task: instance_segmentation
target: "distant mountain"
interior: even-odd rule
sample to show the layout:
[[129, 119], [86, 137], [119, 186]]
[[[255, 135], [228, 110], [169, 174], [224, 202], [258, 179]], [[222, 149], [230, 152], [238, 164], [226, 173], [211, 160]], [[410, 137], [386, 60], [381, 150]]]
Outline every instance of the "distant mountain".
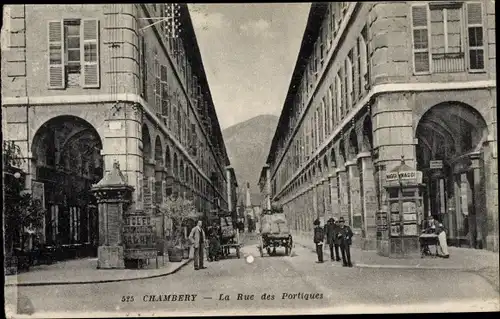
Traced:
[[[273, 115], [260, 115], [246, 121], [239, 123], [227, 128], [222, 132], [228, 155], [235, 172], [240, 189], [246, 187], [246, 182], [250, 183], [251, 200], [253, 205], [260, 204], [259, 188], [257, 184], [260, 173], [262, 168], [265, 164], [272, 139], [274, 135], [276, 127], [278, 121], [278, 117]], [[242, 198], [244, 205], [246, 199]]]

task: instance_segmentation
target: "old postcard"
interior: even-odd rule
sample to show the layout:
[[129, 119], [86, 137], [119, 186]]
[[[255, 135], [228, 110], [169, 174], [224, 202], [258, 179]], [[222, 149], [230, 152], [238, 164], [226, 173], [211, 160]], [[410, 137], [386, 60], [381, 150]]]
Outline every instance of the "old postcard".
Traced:
[[424, 1], [206, 4], [158, 3], [36, 5], [20, 4], [3, 6], [1, 65], [5, 311], [8, 318], [78, 318], [229, 315], [451, 312], [500, 311], [495, 2], [490, 0], [459, 1]]

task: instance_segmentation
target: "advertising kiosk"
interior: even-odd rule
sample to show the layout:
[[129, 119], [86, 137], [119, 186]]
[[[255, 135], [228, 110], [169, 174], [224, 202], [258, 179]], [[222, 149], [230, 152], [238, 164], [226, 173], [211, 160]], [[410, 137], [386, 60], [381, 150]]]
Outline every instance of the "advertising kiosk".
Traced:
[[401, 164], [391, 171], [387, 173], [384, 187], [387, 194], [384, 206], [388, 209], [378, 214], [377, 219], [381, 243], [378, 247], [378, 254], [381, 255], [394, 258], [403, 258], [420, 256], [420, 246], [419, 241], [420, 229], [420, 225], [423, 218], [423, 201], [422, 192], [424, 185], [422, 182], [422, 173], [404, 163], [404, 157], [402, 157]]

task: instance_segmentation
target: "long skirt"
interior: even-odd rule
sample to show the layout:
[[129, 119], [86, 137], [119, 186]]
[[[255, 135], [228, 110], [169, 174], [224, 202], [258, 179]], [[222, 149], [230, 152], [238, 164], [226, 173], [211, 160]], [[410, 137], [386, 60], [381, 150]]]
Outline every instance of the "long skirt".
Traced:
[[444, 256], [445, 256], [449, 255], [447, 243], [446, 232], [444, 231], [440, 231], [442, 232], [438, 235], [439, 245]]

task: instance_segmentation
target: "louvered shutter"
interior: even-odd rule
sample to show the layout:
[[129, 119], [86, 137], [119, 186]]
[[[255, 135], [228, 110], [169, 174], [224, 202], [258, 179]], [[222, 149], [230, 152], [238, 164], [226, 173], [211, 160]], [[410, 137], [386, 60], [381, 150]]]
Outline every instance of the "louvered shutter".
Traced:
[[469, 58], [469, 69], [474, 70], [483, 70], [485, 66], [484, 65], [484, 37], [483, 35], [484, 31], [483, 26], [482, 5], [480, 2], [474, 2], [470, 3], [467, 3], [467, 22], [468, 36]]
[[48, 21], [48, 76], [49, 88], [56, 89], [61, 89], [65, 88], [65, 72], [64, 49], [64, 28], [62, 19], [57, 21]]
[[81, 25], [81, 48], [82, 78], [82, 87], [87, 88], [97, 88], [100, 86], [99, 49], [99, 21], [96, 19], [83, 19]]
[[413, 47], [414, 69], [415, 73], [426, 73], [430, 71], [430, 53], [429, 46], [428, 23], [428, 11], [426, 3], [425, 5], [416, 5], [412, 6], [412, 27]]

